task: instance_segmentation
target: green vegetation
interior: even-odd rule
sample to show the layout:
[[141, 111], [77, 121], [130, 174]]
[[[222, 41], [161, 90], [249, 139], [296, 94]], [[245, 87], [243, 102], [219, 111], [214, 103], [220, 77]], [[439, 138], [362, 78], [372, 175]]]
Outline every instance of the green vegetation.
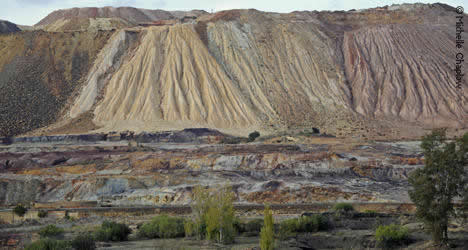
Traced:
[[28, 209], [21, 204], [17, 204], [13, 210], [14, 213], [19, 216], [22, 217], [26, 214], [27, 210]]
[[37, 215], [39, 218], [43, 218], [47, 217], [48, 213], [47, 211], [43, 210], [39, 210], [37, 214]]
[[155, 217], [149, 222], [143, 224], [139, 230], [138, 235], [142, 237], [153, 238], [167, 238], [184, 237], [184, 221], [182, 218], [170, 217], [166, 215], [161, 215]]
[[56, 226], [57, 225], [50, 224], [52, 225], [48, 225], [40, 229], [39, 234], [41, 238], [52, 237], [59, 236], [59, 235], [63, 234], [64, 230], [63, 229]]
[[256, 140], [260, 135], [261, 134], [257, 131], [255, 131], [249, 134], [249, 142], [252, 142]]
[[314, 215], [310, 216], [303, 216], [299, 218], [288, 219], [281, 222], [279, 226], [279, 234], [282, 239], [289, 237], [297, 233], [308, 232], [315, 232], [328, 229], [328, 222], [327, 218], [321, 215]]
[[354, 211], [354, 206], [353, 208], [352, 204], [346, 203], [338, 203], [334, 205], [333, 210], [336, 212], [349, 212]]
[[187, 235], [194, 235], [201, 239], [205, 238], [220, 243], [229, 243], [233, 242], [235, 233], [234, 224], [235, 216], [234, 218], [233, 202], [233, 194], [228, 187], [219, 188], [214, 192], [210, 193], [209, 191], [198, 186], [194, 190], [193, 194], [192, 213], [192, 224], [187, 222], [184, 226]]
[[220, 142], [222, 144], [239, 144], [243, 142], [246, 142], [246, 138], [226, 136], [222, 138]]
[[382, 225], [377, 228], [375, 235], [377, 242], [377, 243], [379, 247], [388, 248], [394, 247], [405, 244], [408, 242], [409, 236], [408, 229], [404, 227], [399, 226], [399, 225], [392, 224], [390, 225]]
[[449, 142], [446, 137], [446, 131], [443, 129], [439, 129], [422, 138], [421, 148], [423, 149], [425, 166], [416, 170], [410, 175], [409, 180], [411, 188], [408, 192], [411, 199], [417, 207], [416, 215], [430, 232], [432, 236], [432, 240], [437, 243], [447, 243], [448, 239], [447, 229], [450, 216], [456, 216], [453, 201], [455, 197], [460, 197], [466, 194], [466, 185], [467, 177], [464, 168], [468, 163], [468, 132], [462, 138]]
[[243, 235], [246, 236], [258, 236], [264, 223], [264, 219], [255, 219], [246, 221], [242, 221], [237, 218], [234, 222], [234, 227], [238, 233]]
[[264, 224], [262, 228], [261, 227], [260, 238], [260, 246], [261, 250], [273, 250], [274, 248], [274, 222], [272, 214], [272, 212], [269, 207], [270, 206], [266, 206], [264, 210]]
[[76, 250], [92, 250], [96, 249], [96, 246], [94, 238], [91, 234], [87, 233], [81, 233], [75, 237], [71, 242], [71, 246]]
[[24, 250], [67, 250], [71, 249], [69, 242], [61, 240], [58, 240], [47, 238], [43, 239], [41, 239], [32, 243], [24, 248], [26, 249]]
[[355, 211], [354, 206], [353, 208], [352, 204], [346, 203], [338, 203], [336, 204], [335, 204], [332, 210], [335, 212], [335, 216], [338, 217], [344, 216], [347, 217], [351, 217], [354, 215]]
[[96, 240], [101, 241], [124, 241], [128, 240], [128, 236], [131, 232], [131, 230], [127, 225], [119, 223], [114, 222], [104, 221], [99, 229], [95, 232], [95, 236]]

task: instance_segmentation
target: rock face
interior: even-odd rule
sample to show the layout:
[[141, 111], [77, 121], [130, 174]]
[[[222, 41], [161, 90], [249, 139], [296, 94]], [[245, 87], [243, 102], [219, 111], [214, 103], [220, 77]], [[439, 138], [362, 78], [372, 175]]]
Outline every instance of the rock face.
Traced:
[[[210, 14], [201, 12], [193, 13], [153, 11], [130, 8], [93, 8], [62, 10], [52, 13], [38, 24], [62, 27], [57, 23], [75, 18], [108, 18], [117, 18], [133, 24], [194, 15], [190, 22], [159, 22], [146, 27], [123, 29], [115, 33], [100, 50], [89, 71], [83, 71], [83, 84], [76, 84], [76, 94], [68, 98], [69, 106], [61, 106], [64, 111], [60, 116], [55, 110], [50, 111], [70, 123], [84, 115], [92, 114], [89, 122], [96, 124], [100, 132], [124, 130], [145, 131], [178, 129], [190, 127], [208, 127], [244, 134], [255, 129], [263, 131], [301, 127], [318, 127], [329, 133], [347, 136], [357, 133], [369, 134], [372, 129], [381, 132], [383, 127], [403, 130], [410, 125], [418, 128], [443, 126], [464, 128], [468, 122], [467, 73], [461, 89], [455, 89], [456, 78], [453, 70], [455, 49], [453, 28], [455, 8], [440, 4], [414, 4], [345, 12], [296, 12], [285, 14], [269, 13], [252, 10], [232, 10]], [[62, 84], [62, 79], [50, 79], [51, 84]], [[6, 69], [0, 75], [11, 74], [11, 70]], [[46, 119], [41, 126], [53, 123]]]
[[4, 34], [16, 32], [21, 31], [21, 29], [15, 24], [7, 21], [1, 20], [0, 21], [0, 34]]
[[[305, 204], [317, 202], [352, 201], [361, 202], [408, 202], [407, 190], [408, 186], [407, 177], [411, 171], [422, 164], [421, 156], [417, 143], [399, 144], [378, 143], [373, 145], [330, 151], [327, 145], [298, 146], [294, 145], [276, 145], [162, 144], [145, 143], [133, 148], [123, 143], [113, 142], [101, 143], [95, 146], [88, 143], [68, 145], [60, 143], [15, 144], [0, 147], [0, 206], [22, 202], [54, 202], [67, 200], [76, 201], [104, 201], [113, 205], [141, 205], [188, 204], [191, 200], [191, 192], [194, 186], [200, 185], [214, 189], [224, 185], [230, 185], [235, 193], [237, 202], [253, 204], [284, 204], [288, 203]], [[206, 132], [198, 130], [198, 134]]]

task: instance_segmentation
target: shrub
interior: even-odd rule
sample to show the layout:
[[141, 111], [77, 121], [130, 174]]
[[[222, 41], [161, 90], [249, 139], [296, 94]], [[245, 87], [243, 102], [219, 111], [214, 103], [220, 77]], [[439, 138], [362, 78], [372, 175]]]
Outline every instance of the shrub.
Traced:
[[52, 225], [48, 225], [40, 229], [39, 234], [41, 238], [52, 237], [61, 235], [64, 231], [63, 229], [56, 226], [57, 225], [50, 224]]
[[264, 224], [264, 219], [255, 219], [249, 221], [243, 225], [244, 227], [244, 232], [246, 232], [250, 234], [251, 235], [260, 233], [261, 229]]
[[297, 224], [298, 228], [295, 230], [298, 232], [316, 232], [322, 230], [327, 230], [328, 228], [328, 221], [324, 216], [315, 214], [317, 215], [308, 216], [304, 216], [298, 219], [298, 223]]
[[19, 216], [22, 217], [26, 214], [27, 210], [28, 209], [21, 204], [17, 204], [13, 210], [14, 213]]
[[43, 218], [47, 217], [48, 213], [47, 211], [43, 210], [39, 210], [37, 214], [37, 215], [39, 218]]
[[252, 142], [256, 140], [256, 137], [257, 139], [260, 135], [261, 134], [257, 131], [255, 131], [249, 134], [249, 142]]
[[71, 241], [71, 246], [76, 250], [92, 250], [96, 249], [96, 246], [95, 241], [92, 235], [88, 233], [82, 233], [78, 235]]
[[322, 230], [328, 230], [328, 220], [324, 216], [320, 215], [313, 215], [311, 216], [303, 216], [299, 218], [295, 218], [282, 221], [279, 227], [280, 237], [284, 239], [285, 238], [294, 235], [295, 233], [306, 232], [316, 232]]
[[400, 246], [398, 245], [406, 244], [409, 238], [409, 236], [408, 229], [404, 227], [399, 226], [399, 225], [392, 224], [390, 225], [385, 225], [387, 226], [382, 225], [377, 228], [375, 236], [377, 241], [378, 246], [386, 248], [391, 247]]
[[365, 210], [364, 213], [369, 215], [370, 216], [374, 216], [378, 214], [378, 212], [374, 210]]
[[182, 218], [170, 217], [166, 215], [161, 215], [155, 217], [149, 222], [143, 224], [140, 228], [138, 234], [143, 237], [154, 238], [170, 238], [181, 237], [185, 235], [184, 221]]
[[244, 141], [245, 143], [245, 138], [235, 137], [225, 136], [227, 137], [223, 137], [220, 142], [222, 144], [239, 144], [243, 142]]
[[352, 217], [354, 215], [354, 211], [355, 211], [352, 205], [353, 204], [345, 203], [338, 203], [334, 205], [333, 210], [336, 213], [334, 214], [338, 217], [343, 216], [349, 217], [348, 216]]
[[69, 242], [61, 240], [58, 240], [47, 238], [43, 239], [41, 239], [32, 243], [25, 247], [25, 250], [67, 250], [71, 249]]
[[96, 240], [101, 241], [126, 241], [128, 238], [128, 236], [131, 232], [131, 230], [127, 225], [119, 223], [114, 222], [104, 221], [101, 226], [95, 233]]
[[233, 225], [235, 229], [237, 232], [242, 234], [245, 236], [254, 236], [259, 235], [260, 232], [263, 225], [264, 221], [263, 219], [255, 219], [247, 221], [242, 221], [237, 218], [236, 218]]
[[336, 212], [349, 212], [354, 211], [354, 206], [353, 208], [352, 204], [346, 203], [338, 203], [334, 205], [333, 210]]

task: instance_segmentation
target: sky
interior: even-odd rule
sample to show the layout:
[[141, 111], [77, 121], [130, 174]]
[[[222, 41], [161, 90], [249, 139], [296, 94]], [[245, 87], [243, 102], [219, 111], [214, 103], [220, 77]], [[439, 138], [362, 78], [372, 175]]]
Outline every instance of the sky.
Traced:
[[[322, 0], [0, 0], [0, 19], [23, 25], [34, 25], [54, 10], [78, 7], [128, 6], [140, 8], [172, 10], [181, 10], [202, 9], [209, 12], [230, 9], [243, 9], [254, 8], [261, 11], [282, 12], [289, 12], [297, 10], [342, 10], [370, 8], [394, 4], [422, 2], [425, 3], [434, 3], [434, 1], [418, 0]], [[460, 6], [468, 8], [468, 0], [438, 0], [455, 7]]]

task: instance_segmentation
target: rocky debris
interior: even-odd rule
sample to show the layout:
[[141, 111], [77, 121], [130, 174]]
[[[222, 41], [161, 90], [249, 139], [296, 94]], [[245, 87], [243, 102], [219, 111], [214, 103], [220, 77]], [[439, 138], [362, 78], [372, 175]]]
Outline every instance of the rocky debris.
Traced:
[[136, 135], [134, 131], [124, 131], [119, 133], [115, 132], [94, 134], [64, 135], [37, 136], [25, 137], [0, 137], [0, 144], [9, 145], [13, 143], [61, 143], [94, 142], [117, 141], [134, 141], [140, 143], [220, 143], [225, 138], [229, 138], [232, 137], [213, 129], [203, 128], [192, 128], [179, 131], [156, 132], [152, 133], [143, 132]]
[[8, 21], [2, 20], [0, 20], [0, 34], [5, 34], [17, 32], [21, 31], [21, 29], [15, 24]]
[[79, 89], [81, 78], [86, 75], [97, 54], [111, 36], [113, 32], [81, 33], [63, 33], [57, 34], [40, 31], [32, 31], [30, 32], [23, 32], [0, 36], [0, 52], [2, 56], [0, 60], [0, 106], [0, 136], [13, 136], [30, 130], [48, 125], [56, 120], [75, 90]]

